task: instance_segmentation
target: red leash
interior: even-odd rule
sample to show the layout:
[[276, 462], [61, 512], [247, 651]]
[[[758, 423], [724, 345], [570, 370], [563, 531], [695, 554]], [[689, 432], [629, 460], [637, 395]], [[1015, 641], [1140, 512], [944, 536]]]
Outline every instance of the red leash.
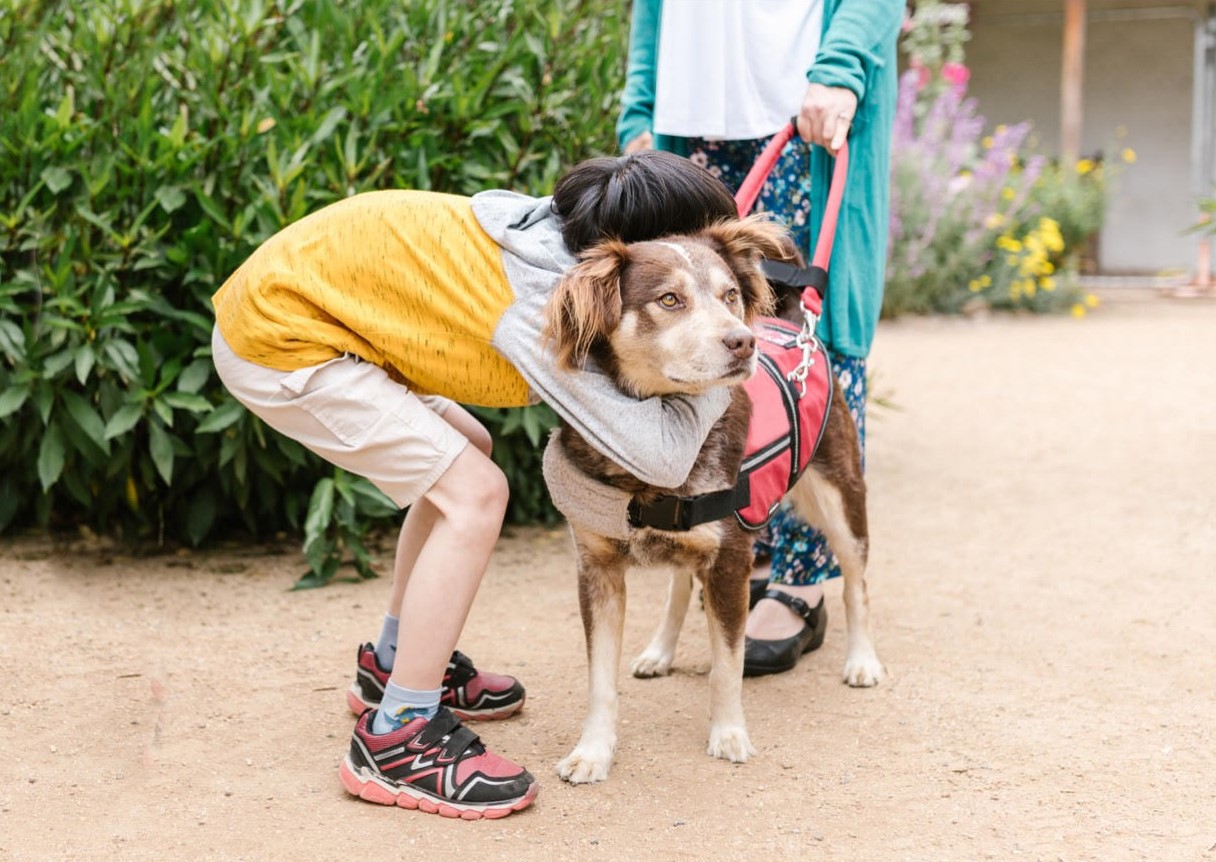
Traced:
[[[823, 292], [826, 288], [828, 267], [832, 252], [849, 159], [847, 138], [836, 157], [823, 219], [813, 258], [806, 277], [808, 283], [802, 294], [803, 307], [817, 319], [821, 313]], [[772, 138], [745, 178], [735, 196], [739, 217], [743, 217], [751, 211], [764, 183], [773, 169], [785, 146], [796, 134], [795, 125], [792, 121]]]

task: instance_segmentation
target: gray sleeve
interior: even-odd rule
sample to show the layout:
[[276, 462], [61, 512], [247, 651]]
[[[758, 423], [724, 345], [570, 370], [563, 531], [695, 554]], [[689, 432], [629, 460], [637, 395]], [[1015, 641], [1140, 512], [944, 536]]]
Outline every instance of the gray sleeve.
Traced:
[[621, 393], [606, 375], [596, 370], [586, 369], [578, 372], [555, 372], [547, 390], [538, 390], [538, 394], [598, 451], [644, 482], [665, 489], [676, 489], [686, 481], [709, 431], [730, 405], [730, 392], [720, 387], [700, 396], [667, 396], [638, 400]]
[[555, 431], [550, 437], [543, 456], [543, 476], [554, 505], [567, 520], [599, 535], [616, 539], [628, 539], [633, 531], [628, 519], [628, 508], [632, 498], [627, 492], [592, 479], [576, 467], [570, 460]]

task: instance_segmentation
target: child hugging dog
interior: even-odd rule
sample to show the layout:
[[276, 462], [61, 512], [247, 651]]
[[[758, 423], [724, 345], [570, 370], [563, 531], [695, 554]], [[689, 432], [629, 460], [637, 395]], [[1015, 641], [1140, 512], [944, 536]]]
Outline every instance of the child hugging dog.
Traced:
[[648, 485], [673, 489], [685, 482], [710, 430], [732, 402], [730, 391], [717, 387], [698, 394], [629, 394], [591, 360], [578, 368], [559, 362], [542, 338], [543, 309], [580, 253], [606, 238], [628, 243], [693, 232], [735, 217], [734, 201], [719, 180], [681, 157], [659, 152], [585, 161], [560, 179], [551, 198], [488, 190], [470, 198], [412, 190], [369, 192], [335, 203], [283, 229], [254, 251], [214, 295], [213, 359], [220, 377], [233, 396], [272, 428], [347, 471], [366, 477], [406, 512], [398, 538], [392, 581], [378, 642], [361, 645], [348, 704], [361, 711], [339, 771], [345, 790], [368, 801], [468, 819], [500, 817], [528, 806], [537, 795], [537, 781], [526, 769], [488, 750], [462, 720], [504, 717], [523, 707], [525, 689], [511, 677], [479, 671], [455, 646], [501, 528], [507, 501], [507, 480], [491, 459], [488, 431], [461, 405], [520, 406], [543, 400], [599, 454]]

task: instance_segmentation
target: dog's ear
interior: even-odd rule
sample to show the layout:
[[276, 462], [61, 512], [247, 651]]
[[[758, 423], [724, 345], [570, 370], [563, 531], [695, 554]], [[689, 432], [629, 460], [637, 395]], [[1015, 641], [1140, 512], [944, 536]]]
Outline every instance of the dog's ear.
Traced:
[[742, 219], [719, 222], [706, 229], [705, 233], [723, 254], [746, 259], [759, 257], [801, 265], [801, 256], [791, 236], [784, 226], [765, 214], [755, 214]]
[[749, 321], [753, 316], [773, 313], [775, 296], [759, 265], [761, 258], [801, 265], [801, 257], [795, 244], [784, 226], [764, 215], [758, 214], [743, 219], [720, 222], [708, 228], [702, 233], [727, 263], [739, 283], [744, 296], [746, 317]]
[[609, 336], [619, 323], [622, 310], [620, 279], [623, 268], [628, 260], [628, 246], [616, 240], [606, 240], [591, 247], [582, 254], [578, 263], [565, 274], [550, 298], [545, 310], [544, 339], [554, 346], [561, 368], [579, 368], [596, 342]]

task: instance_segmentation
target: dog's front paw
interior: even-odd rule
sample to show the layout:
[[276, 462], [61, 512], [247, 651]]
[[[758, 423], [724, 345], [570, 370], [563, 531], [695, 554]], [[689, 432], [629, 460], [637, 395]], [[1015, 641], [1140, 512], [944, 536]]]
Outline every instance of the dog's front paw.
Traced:
[[858, 655], [851, 655], [847, 658], [843, 672], [843, 680], [852, 687], [868, 687], [875, 686], [885, 678], [886, 672], [884, 667], [876, 655], [871, 651], [867, 651]]
[[729, 760], [738, 763], [746, 762], [750, 756], [756, 754], [756, 749], [751, 745], [745, 726], [711, 726], [709, 743], [707, 751], [712, 757]]
[[612, 758], [612, 746], [580, 743], [571, 753], [557, 764], [557, 772], [561, 778], [573, 784], [593, 783], [605, 780], [608, 776]]
[[648, 647], [631, 663], [631, 672], [634, 677], [641, 678], [649, 678], [667, 675], [671, 669], [673, 658], [672, 654], [664, 654], [657, 650]]

